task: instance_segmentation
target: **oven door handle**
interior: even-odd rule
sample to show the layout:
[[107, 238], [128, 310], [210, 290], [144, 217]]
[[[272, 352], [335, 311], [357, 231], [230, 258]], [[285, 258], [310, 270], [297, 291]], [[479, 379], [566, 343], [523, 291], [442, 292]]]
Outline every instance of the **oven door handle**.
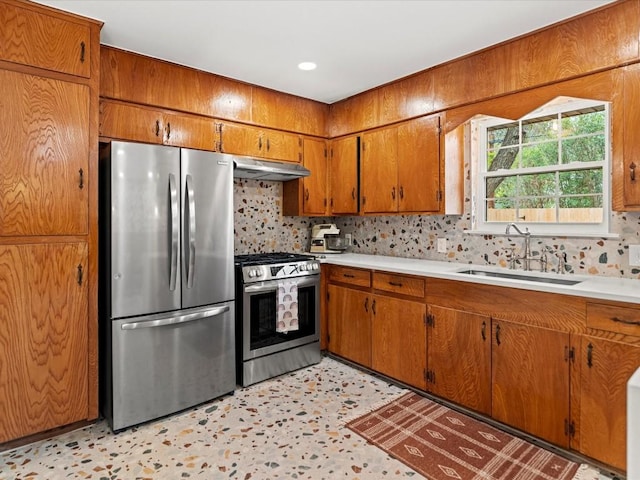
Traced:
[[126, 323], [121, 325], [121, 330], [131, 330], [143, 328], [152, 328], [170, 325], [180, 324], [199, 320], [205, 318], [217, 316], [229, 311], [230, 307], [227, 305], [219, 307], [213, 308], [206, 311], [187, 314], [163, 319]]
[[[270, 282], [258, 284], [248, 285], [243, 288], [244, 293], [258, 293], [270, 291], [274, 291], [277, 287], [279, 282]], [[318, 281], [318, 279], [314, 278], [310, 280], [297, 280], [297, 286], [300, 287], [310, 286], [316, 284]]]

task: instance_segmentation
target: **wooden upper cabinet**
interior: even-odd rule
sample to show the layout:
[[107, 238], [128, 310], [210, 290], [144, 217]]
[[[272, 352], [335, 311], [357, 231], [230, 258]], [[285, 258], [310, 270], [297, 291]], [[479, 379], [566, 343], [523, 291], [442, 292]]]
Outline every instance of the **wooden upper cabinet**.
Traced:
[[296, 162], [302, 161], [302, 137], [285, 132], [226, 122], [219, 125], [220, 133], [220, 151], [231, 154], [285, 161]]
[[9, 71], [0, 71], [0, 84], [3, 88], [0, 112], [0, 123], [3, 127], [3, 133], [0, 138], [0, 236], [43, 235], [85, 235], [88, 230], [89, 94], [89, 86]]
[[416, 119], [398, 126], [398, 212], [439, 212], [442, 197], [440, 179], [440, 120], [438, 115]]
[[570, 419], [569, 412], [570, 403], [569, 358], [570, 335], [566, 333], [494, 319], [492, 333], [492, 414], [493, 418], [564, 448], [569, 448], [569, 437], [565, 428]]
[[580, 352], [573, 372], [579, 377], [580, 387], [579, 411], [574, 413], [578, 426], [574, 448], [583, 454], [622, 470], [626, 470], [626, 443], [627, 381], [640, 365], [640, 346], [631, 345], [583, 335], [580, 345]]
[[433, 112], [433, 84], [431, 72], [428, 71], [419, 73], [383, 86], [377, 89], [378, 95], [378, 108], [379, 112], [378, 119], [378, 124], [387, 124], [403, 120], [428, 114]]
[[361, 170], [360, 174], [361, 188], [361, 212], [366, 213], [384, 213], [397, 211], [399, 193], [398, 189], [397, 174], [398, 131], [396, 127], [391, 127], [364, 134], [361, 141]]
[[429, 392], [486, 415], [491, 415], [491, 317], [484, 315], [480, 315], [453, 309], [429, 306], [428, 355], [429, 381], [427, 387]]
[[109, 138], [159, 144], [204, 150], [215, 151], [217, 145], [214, 119], [193, 115], [169, 112], [125, 103], [102, 100], [100, 104], [100, 135]]
[[283, 183], [283, 214], [289, 216], [325, 216], [329, 213], [328, 190], [328, 150], [326, 140], [303, 138], [303, 165], [312, 173], [307, 177], [288, 181]]
[[358, 214], [359, 184], [358, 174], [359, 154], [359, 138], [355, 136], [331, 141], [330, 148], [329, 164], [330, 180], [330, 214]]
[[622, 208], [631, 208], [635, 210], [640, 209], [640, 144], [637, 133], [640, 129], [640, 86], [640, 63], [624, 68], [624, 123], [622, 127], [624, 131], [623, 156], [622, 169], [618, 174], [622, 176], [623, 202]]
[[36, 11], [29, 5], [20, 5], [14, 2], [0, 1], [0, 59], [53, 71], [89, 78], [91, 74], [91, 32], [86, 20], [82, 22], [76, 21], [68, 16], [64, 17], [53, 11]]
[[[0, 300], [3, 310], [0, 332], [0, 364], [4, 373], [0, 377], [0, 443], [89, 418], [87, 393], [88, 371], [88, 289], [87, 280], [88, 250], [85, 242], [66, 244], [62, 243], [30, 245], [0, 245]], [[79, 275], [79, 269], [85, 273], [81, 282]]]
[[351, 133], [359, 132], [379, 125], [378, 114], [379, 116], [379, 96], [377, 90], [371, 90], [338, 102], [331, 104], [329, 108], [329, 137], [335, 137]]

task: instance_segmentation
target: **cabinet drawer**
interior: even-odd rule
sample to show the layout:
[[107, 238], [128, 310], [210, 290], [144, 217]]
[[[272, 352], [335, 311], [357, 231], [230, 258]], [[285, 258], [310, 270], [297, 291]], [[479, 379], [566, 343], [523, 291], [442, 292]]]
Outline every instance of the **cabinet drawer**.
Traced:
[[416, 278], [398, 274], [378, 272], [374, 272], [373, 277], [373, 285], [374, 289], [421, 298], [425, 297], [425, 280], [421, 278]]
[[346, 267], [336, 266], [332, 266], [330, 270], [329, 277], [329, 282], [338, 282], [365, 287], [371, 287], [371, 272], [368, 270]]
[[589, 302], [587, 305], [587, 327], [640, 337], [640, 307], [636, 308], [631, 306], [627, 307], [622, 306], [593, 303]]
[[90, 27], [77, 21], [67, 20], [52, 13], [39, 13], [30, 8], [25, 8], [9, 3], [0, 2], [0, 59], [8, 61], [88, 78], [90, 74]]

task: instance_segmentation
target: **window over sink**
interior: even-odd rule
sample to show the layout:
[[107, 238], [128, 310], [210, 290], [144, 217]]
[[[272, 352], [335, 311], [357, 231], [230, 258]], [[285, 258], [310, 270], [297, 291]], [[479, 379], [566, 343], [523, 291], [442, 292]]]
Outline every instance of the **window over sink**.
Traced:
[[503, 233], [507, 223], [513, 222], [530, 227], [537, 234], [570, 235], [605, 235], [609, 233], [610, 193], [610, 155], [611, 149], [609, 104], [597, 101], [560, 97], [516, 121], [486, 116], [472, 120], [472, 191], [472, 228], [477, 231]]

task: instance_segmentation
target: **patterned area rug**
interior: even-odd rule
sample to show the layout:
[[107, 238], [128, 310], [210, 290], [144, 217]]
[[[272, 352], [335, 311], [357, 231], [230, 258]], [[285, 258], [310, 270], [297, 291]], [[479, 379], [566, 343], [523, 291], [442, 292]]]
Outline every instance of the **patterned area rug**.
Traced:
[[580, 465], [441, 405], [414, 393], [408, 393], [382, 407], [347, 423], [347, 427], [387, 453], [403, 462], [431, 480], [454, 479], [462, 480], [479, 479], [504, 480], [564, 480], [594, 478], [588, 467]]

